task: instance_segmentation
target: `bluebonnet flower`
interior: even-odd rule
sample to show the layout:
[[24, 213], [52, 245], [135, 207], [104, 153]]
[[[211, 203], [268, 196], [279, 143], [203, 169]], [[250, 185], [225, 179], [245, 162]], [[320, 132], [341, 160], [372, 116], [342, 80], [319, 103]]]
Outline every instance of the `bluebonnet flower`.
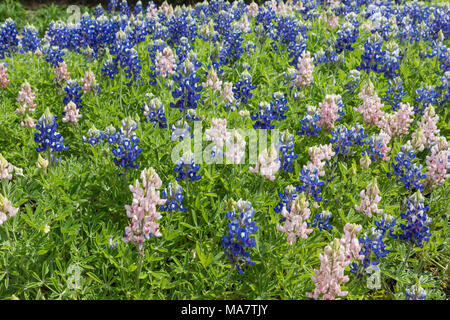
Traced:
[[170, 103], [170, 107], [179, 109], [185, 115], [188, 109], [193, 109], [197, 108], [197, 100], [201, 99], [200, 93], [202, 89], [202, 86], [197, 84], [201, 79], [196, 75], [196, 71], [200, 65], [200, 63], [196, 61], [196, 57], [193, 55], [193, 61], [191, 61], [191, 57], [188, 57], [179, 68], [177, 74], [173, 75], [173, 79], [178, 82], [179, 88], [176, 88], [172, 93], [173, 98], [179, 98], [176, 103]]
[[176, 52], [177, 64], [180, 65], [183, 63], [189, 54], [193, 49], [193, 48], [188, 39], [189, 38], [183, 37], [181, 37], [179, 41], [179, 45], [176, 48]]
[[376, 227], [372, 227], [370, 234], [364, 234], [364, 238], [360, 238], [359, 241], [361, 245], [361, 251], [358, 253], [363, 256], [362, 264], [352, 263], [351, 268], [351, 272], [357, 274], [361, 271], [360, 276], [364, 272], [371, 266], [377, 266], [380, 262], [380, 258], [386, 257], [386, 255], [391, 251], [386, 248], [386, 244], [384, 242], [384, 238], [387, 232], [393, 239], [397, 238], [397, 236], [393, 234], [393, 228], [396, 224], [396, 220], [392, 216], [384, 214], [380, 221], [375, 221]]
[[228, 36], [230, 32], [231, 28], [231, 25], [233, 20], [229, 12], [225, 11], [226, 10], [221, 10], [218, 14], [214, 20], [215, 22], [214, 29], [219, 35], [222, 39]]
[[299, 135], [314, 136], [318, 136], [321, 129], [321, 128], [318, 124], [319, 121], [321, 117], [316, 111], [316, 107], [314, 106], [307, 106], [307, 110], [306, 114], [304, 118], [299, 120], [300, 124], [300, 131], [296, 133]]
[[426, 178], [426, 174], [422, 173], [422, 165], [417, 165], [412, 163], [412, 159], [416, 156], [413, 151], [405, 145], [401, 147], [401, 151], [395, 156], [395, 160], [391, 165], [394, 173], [388, 172], [388, 177], [395, 176], [402, 182], [407, 190], [412, 190], [417, 189], [423, 192], [423, 188], [424, 184], [422, 180]]
[[136, 122], [129, 117], [126, 118], [121, 121], [121, 127], [118, 133], [113, 127], [108, 127], [106, 132], [105, 130], [105, 137], [107, 138], [107, 142], [112, 146], [112, 152], [115, 157], [114, 162], [116, 166], [121, 167], [125, 169], [125, 171], [129, 169], [136, 169], [140, 166], [134, 162], [141, 153], [142, 149], [137, 146], [140, 140], [136, 135], [135, 131], [136, 131], [138, 126]]
[[345, 86], [347, 89], [353, 93], [360, 82], [360, 73], [358, 70], [354, 69], [352, 70], [350, 70], [349, 75], [350, 79], [349, 80]]
[[326, 210], [315, 215], [314, 222], [312, 223], [308, 223], [308, 226], [316, 228], [317, 227], [320, 231], [330, 229], [334, 228], [333, 227], [329, 222], [329, 221], [332, 217], [332, 213], [330, 211]]
[[240, 79], [233, 87], [233, 89], [234, 97], [236, 101], [236, 105], [247, 104], [248, 100], [248, 99], [252, 98], [253, 95], [251, 91], [252, 90], [256, 88], [256, 86], [252, 85], [252, 78], [248, 71], [244, 70], [245, 71], [241, 74]]
[[115, 11], [118, 6], [118, 0], [110, 0], [108, 6], [108, 13], [113, 14], [114, 14]]
[[366, 155], [370, 156], [371, 161], [375, 161], [379, 159], [388, 160], [390, 159], [387, 155], [387, 154], [390, 150], [390, 148], [385, 144], [387, 144], [387, 140], [385, 139], [390, 139], [386, 134], [382, 135], [372, 134], [366, 144], [368, 148], [362, 152], [362, 156]]
[[188, 109], [186, 113], [185, 118], [186, 120], [199, 121], [200, 119], [197, 114], [195, 109]]
[[401, 58], [398, 45], [395, 41], [390, 41], [386, 46], [385, 56], [383, 58], [383, 72], [385, 77], [389, 79], [391, 79], [399, 75], [400, 62]]
[[45, 60], [48, 62], [54, 67], [58, 66], [58, 64], [64, 62], [63, 58], [62, 58], [65, 54], [59, 47], [55, 46], [47, 46], [49, 47], [44, 47], [43, 51]]
[[307, 45], [306, 44], [306, 40], [307, 38], [306, 33], [306, 29], [304, 26], [302, 29], [302, 33], [299, 33], [295, 41], [290, 43], [288, 47], [289, 56], [292, 60], [288, 64], [292, 66], [297, 66], [299, 58], [303, 55], [306, 50]]
[[131, 11], [130, 7], [127, 2], [127, 0], [122, 0], [120, 4], [120, 14], [129, 17], [131, 13]]
[[359, 25], [358, 27], [359, 22], [355, 27], [355, 24], [346, 21], [338, 32], [338, 37], [336, 41], [335, 49], [338, 54], [344, 51], [353, 51], [354, 49], [352, 46], [356, 41], [358, 37], [359, 33]]
[[93, 15], [97, 18], [104, 14], [104, 11], [101, 5], [99, 3], [95, 9]]
[[28, 26], [24, 27], [21, 33], [22, 36], [20, 41], [21, 47], [21, 53], [31, 52], [34, 53], [39, 47], [40, 49], [40, 44], [41, 40], [38, 35], [38, 31], [35, 27], [31, 25], [26, 25]]
[[144, 107], [140, 109], [144, 111], [144, 113], [146, 122], [154, 123], [153, 126], [154, 127], [158, 124], [159, 128], [167, 128], [167, 121], [165, 113], [163, 104], [162, 103], [159, 99], [155, 97], [150, 100], [149, 104], [145, 103]]
[[197, 27], [192, 17], [185, 11], [179, 15], [173, 14], [168, 21], [167, 24], [169, 34], [169, 38], [167, 39], [167, 43], [171, 46], [178, 46], [180, 43], [180, 39], [184, 38], [189, 41], [194, 42], [197, 35]]
[[446, 71], [442, 77], [440, 77], [441, 83], [440, 85], [436, 86], [435, 91], [436, 89], [439, 93], [440, 91], [441, 98], [438, 102], [439, 105], [443, 106], [450, 101], [450, 71]]
[[328, 43], [326, 48], [324, 51], [322, 47], [314, 54], [314, 62], [316, 65], [320, 63], [327, 63], [329, 62], [334, 64], [338, 61], [338, 57], [336, 53], [332, 47], [331, 43]]
[[321, 189], [325, 182], [319, 181], [319, 169], [310, 163], [304, 166], [300, 171], [299, 177], [301, 184], [296, 186], [298, 192], [304, 192], [311, 195], [315, 201], [319, 202], [323, 199], [320, 195]]
[[200, 168], [200, 165], [195, 163], [194, 156], [191, 152], [186, 152], [188, 153], [184, 153], [182, 157], [178, 160], [174, 169], [177, 174], [176, 180], [179, 181], [187, 178], [192, 180], [193, 181], [199, 180], [202, 176], [197, 174]]
[[82, 104], [81, 106], [82, 100], [82, 88], [78, 83], [76, 80], [70, 79], [66, 82], [66, 86], [64, 89], [66, 93], [63, 102], [66, 106], [71, 101], [76, 104], [76, 105], [78, 109], [82, 108]]
[[419, 283], [416, 284], [409, 289], [405, 289], [405, 296], [406, 300], [425, 300], [427, 296], [427, 292], [421, 287]]
[[43, 114], [39, 119], [36, 128], [39, 131], [35, 133], [34, 137], [34, 141], [40, 145], [36, 148], [37, 152], [42, 152], [47, 151], [50, 157], [51, 158], [47, 160], [51, 162], [55, 161], [59, 162], [61, 159], [56, 159], [53, 155], [54, 152], [58, 152], [70, 149], [64, 145], [64, 139], [60, 133], [56, 132], [57, 126], [56, 117], [52, 115], [48, 107]]
[[129, 86], [134, 82], [140, 81], [140, 74], [142, 67], [136, 50], [132, 48], [132, 44], [129, 40], [130, 29], [126, 29], [127, 33], [121, 30], [117, 32], [115, 38], [116, 40], [110, 51], [112, 56], [104, 63], [104, 67], [102, 70], [102, 74], [106, 75], [112, 78], [121, 71], [125, 72], [125, 77], [130, 81], [126, 84]]
[[355, 126], [349, 129], [345, 125], [341, 125], [331, 132], [332, 138], [331, 136], [330, 141], [333, 145], [333, 148], [336, 154], [341, 154], [345, 156], [349, 151], [349, 147], [355, 145], [363, 145], [366, 143], [364, 140], [368, 135], [364, 133], [364, 127], [358, 123], [356, 123]]
[[371, 71], [378, 73], [383, 72], [383, 58], [386, 53], [382, 48], [383, 44], [383, 40], [378, 33], [373, 33], [375, 34], [370, 35], [368, 39], [364, 42], [364, 52], [361, 58], [361, 64], [356, 68], [359, 70], [365, 70], [367, 74]]
[[255, 32], [259, 38], [263, 39], [269, 34], [271, 30], [275, 29], [274, 26], [274, 21], [276, 18], [276, 14], [272, 7], [270, 6], [265, 6], [259, 8], [258, 14], [256, 18], [256, 23]]
[[172, 130], [171, 140], [174, 141], [179, 140], [183, 140], [187, 137], [191, 138], [194, 135], [190, 134], [191, 129], [189, 125], [186, 121], [180, 120], [179, 120], [174, 124], [173, 124], [171, 128]]
[[415, 93], [417, 95], [416, 99], [415, 99], [418, 105], [415, 105], [414, 108], [415, 113], [418, 114], [423, 115], [423, 112], [428, 105], [431, 104], [437, 104], [437, 100], [440, 96], [439, 92], [435, 90], [436, 89], [429, 85], [427, 85], [416, 89]]
[[272, 108], [271, 104], [263, 101], [259, 103], [259, 111], [256, 115], [251, 115], [251, 120], [256, 121], [253, 125], [253, 129], [272, 129], [276, 126], [270, 122], [276, 118], [276, 117]]
[[238, 22], [234, 22], [230, 31], [226, 37], [225, 36], [225, 41], [219, 52], [220, 65], [231, 65], [240, 59], [240, 57], [244, 50], [242, 47], [243, 38], [242, 37], [242, 32]]
[[293, 150], [295, 145], [294, 136], [287, 131], [281, 133], [279, 140], [275, 145], [275, 147], [278, 151], [281, 163], [281, 168], [286, 172], [292, 172], [292, 168], [293, 160], [298, 158], [298, 154], [295, 154]]
[[143, 5], [141, 1], [138, 1], [135, 6], [134, 9], [134, 14], [137, 15], [141, 13], [143, 13]]
[[116, 241], [117, 242], [113, 242], [113, 238], [111, 235], [109, 238], [109, 243], [108, 241], [110, 249], [113, 250], [113, 249], [118, 247], [118, 242]]
[[160, 206], [160, 210], [163, 212], [171, 211], [172, 212], [180, 211], [183, 212], [188, 209], [181, 204], [184, 198], [183, 193], [183, 188], [176, 182], [173, 183], [169, 183], [168, 187], [161, 192], [161, 199], [167, 199], [164, 205]]
[[93, 146], [95, 146], [99, 144], [102, 140], [104, 136], [104, 134], [94, 126], [92, 126], [88, 131], [87, 133], [88, 137], [83, 136], [82, 138], [83, 142], [91, 144]]
[[17, 29], [14, 21], [10, 18], [7, 18], [4, 23], [0, 25], [0, 59], [4, 59], [6, 55], [9, 56], [14, 52], [16, 52], [19, 45], [19, 41]]
[[[274, 211], [277, 213], [281, 213], [281, 212], [284, 206], [289, 212], [291, 207], [291, 206], [296, 197], [298, 196], [296, 187], [289, 185], [284, 189], [283, 193], [279, 192], [280, 202], [274, 207]], [[285, 221], [282, 219], [284, 221], [279, 221], [281, 222]]]
[[252, 233], [256, 232], [258, 228], [253, 220], [253, 218], [255, 211], [250, 202], [240, 199], [235, 205], [232, 211], [226, 213], [227, 218], [232, 221], [228, 224], [229, 234], [222, 236], [222, 244], [225, 248], [225, 253], [228, 257], [233, 267], [241, 274], [243, 274], [242, 264], [254, 265], [254, 263], [250, 257], [250, 252], [245, 250], [248, 248], [255, 247], [256, 244], [254, 239], [250, 237]]
[[349, 151], [349, 148], [352, 144], [351, 136], [352, 134], [352, 129], [348, 129], [345, 125], [339, 125], [335, 130], [331, 131], [331, 136], [330, 141], [333, 145], [333, 150], [335, 151], [336, 155], [341, 154], [345, 156]]
[[388, 84], [389, 82], [388, 90], [385, 91], [386, 95], [386, 96], [382, 97], [382, 100], [389, 103], [390, 104], [393, 111], [397, 111], [402, 100], [406, 93], [404, 90], [403, 82], [401, 78], [400, 77], [396, 77], [392, 79], [389, 79]]
[[400, 215], [403, 219], [407, 219], [405, 224], [400, 224], [400, 227], [403, 231], [403, 233], [399, 235], [399, 239], [410, 242], [414, 245], [418, 247], [423, 248], [423, 242], [430, 240], [431, 232], [429, 232], [429, 227], [432, 223], [432, 219], [426, 215], [429, 210], [429, 206], [424, 205], [424, 199], [420, 191], [418, 191], [410, 197], [407, 201], [406, 206], [406, 212], [402, 212]]

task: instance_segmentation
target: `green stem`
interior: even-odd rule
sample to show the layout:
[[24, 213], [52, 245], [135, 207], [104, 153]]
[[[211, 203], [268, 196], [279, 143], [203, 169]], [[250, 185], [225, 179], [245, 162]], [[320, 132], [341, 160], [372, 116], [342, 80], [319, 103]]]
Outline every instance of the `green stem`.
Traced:
[[121, 69], [120, 74], [120, 107], [122, 111], [123, 109], [122, 104], [122, 100], [123, 84], [123, 78], [122, 73], [123, 73]]
[[142, 264], [143, 256], [141, 253], [139, 256], [139, 266], [137, 275], [136, 286], [137, 291], [139, 291], [140, 274], [142, 270]]

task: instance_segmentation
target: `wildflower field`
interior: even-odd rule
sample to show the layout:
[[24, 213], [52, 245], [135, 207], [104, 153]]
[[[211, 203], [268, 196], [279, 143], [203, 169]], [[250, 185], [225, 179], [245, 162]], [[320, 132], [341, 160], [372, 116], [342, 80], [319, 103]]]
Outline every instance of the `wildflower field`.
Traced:
[[0, 115], [0, 299], [344, 299], [441, 300], [450, 298], [449, 258], [450, 130], [450, 4], [444, 1], [360, 0], [295, 0], [252, 3], [217, 0], [185, 6], [112, 0], [102, 7], [52, 6], [27, 12], [15, 1], [0, 3]]

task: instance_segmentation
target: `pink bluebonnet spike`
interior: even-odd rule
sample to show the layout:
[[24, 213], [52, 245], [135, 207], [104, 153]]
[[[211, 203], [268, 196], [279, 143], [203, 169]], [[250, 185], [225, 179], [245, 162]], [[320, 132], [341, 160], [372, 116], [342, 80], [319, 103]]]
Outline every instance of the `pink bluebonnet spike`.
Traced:
[[6, 88], [7, 84], [11, 81], [8, 78], [7, 70], [8, 70], [6, 66], [4, 64], [0, 63], [0, 85], [2, 88]]
[[172, 50], [168, 47], [165, 47], [162, 52], [158, 51], [156, 55], [156, 63], [155, 61], [156, 69], [157, 73], [161, 75], [163, 78], [167, 78], [169, 74], [175, 74], [175, 70], [177, 67], [176, 62], [176, 58]]
[[376, 177], [369, 184], [366, 189], [360, 192], [361, 201], [360, 205], [355, 205], [355, 209], [360, 212], [363, 212], [367, 217], [372, 217], [372, 213], [380, 214], [383, 213], [383, 210], [378, 208], [378, 204], [381, 200], [380, 192], [377, 184]]
[[28, 110], [30, 112], [34, 112], [35, 110], [36, 104], [34, 103], [35, 95], [32, 90], [30, 84], [26, 81], [21, 85], [21, 89], [18, 96], [17, 101], [21, 104], [20, 108], [16, 109], [16, 112], [23, 114]]
[[280, 168], [281, 163], [279, 159], [278, 154], [273, 144], [269, 149], [265, 149], [259, 156], [258, 161], [255, 167], [249, 167], [250, 172], [255, 173], [260, 173], [264, 177], [272, 181], [275, 180], [275, 174]]
[[313, 76], [312, 76], [314, 68], [313, 59], [310, 54], [311, 53], [307, 52], [302, 54], [302, 55], [298, 60], [297, 68], [296, 73], [295, 85], [299, 87], [305, 87], [310, 85], [313, 79]]
[[310, 147], [308, 150], [309, 156], [310, 154], [311, 159], [310, 163], [316, 167], [319, 171], [319, 176], [324, 176], [325, 172], [321, 169], [325, 166], [327, 160], [328, 161], [332, 159], [330, 158], [336, 154], [333, 150], [331, 142], [330, 144], [326, 145], [321, 145]]
[[0, 195], [0, 225], [1, 225], [9, 218], [13, 217], [17, 214], [18, 210], [18, 208], [13, 207], [11, 201], [1, 194]]
[[4, 179], [9, 180], [13, 179], [12, 178], [12, 173], [14, 169], [14, 166], [5, 159], [1, 153], [0, 156], [0, 180]]
[[297, 197], [296, 197], [291, 206], [289, 211], [285, 205], [283, 208], [281, 214], [286, 219], [283, 225], [277, 223], [277, 230], [284, 233], [288, 234], [287, 238], [287, 242], [292, 246], [297, 240], [297, 238], [307, 239], [308, 235], [314, 230], [312, 229], [308, 229], [306, 220], [310, 217], [311, 213], [309, 207], [309, 203], [303, 192]]
[[74, 102], [70, 101], [65, 107], [64, 109], [65, 115], [62, 119], [62, 122], [65, 123], [69, 122], [77, 124], [76, 123], [79, 121], [77, 120], [83, 116], [80, 113], [79, 115], [79, 110]]
[[131, 243], [137, 247], [142, 256], [144, 253], [144, 244], [145, 240], [153, 236], [160, 237], [159, 224], [155, 222], [162, 218], [161, 214], [157, 210], [157, 206], [164, 205], [167, 199], [160, 199], [160, 192], [156, 190], [162, 187], [162, 183], [154, 168], [142, 170], [140, 177], [142, 182], [142, 188], [138, 180], [136, 180], [135, 185], [130, 185], [130, 190], [133, 194], [133, 200], [131, 205], [126, 205], [125, 208], [128, 216], [131, 220], [131, 224], [125, 228], [125, 232], [123, 241], [127, 243]]
[[341, 97], [338, 95], [327, 95], [323, 102], [319, 103], [318, 113], [320, 117], [318, 124], [323, 129], [329, 130], [334, 128], [334, 124], [340, 117], [339, 113], [340, 109], [338, 103]]
[[59, 62], [57, 66], [54, 67], [54, 71], [55, 77], [53, 80], [54, 80], [55, 84], [62, 87], [66, 81], [70, 79], [70, 72], [68, 72], [67, 68], [67, 64], [63, 61], [64, 62]]

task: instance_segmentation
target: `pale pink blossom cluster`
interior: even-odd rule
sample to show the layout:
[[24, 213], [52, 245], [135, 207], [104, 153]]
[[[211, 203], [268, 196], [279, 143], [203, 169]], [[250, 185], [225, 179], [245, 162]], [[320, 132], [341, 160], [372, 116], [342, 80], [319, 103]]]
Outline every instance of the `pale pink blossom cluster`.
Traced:
[[68, 72], [67, 68], [67, 64], [63, 61], [64, 62], [59, 62], [57, 66], [54, 67], [54, 72], [55, 76], [54, 81], [57, 85], [62, 86], [65, 82], [66, 81], [70, 79], [70, 72]]
[[257, 16], [259, 11], [259, 5], [254, 2], [252, 2], [247, 8], [247, 13], [249, 18], [252, 18]]
[[273, 144], [271, 147], [266, 149], [259, 155], [257, 164], [254, 168], [252, 167], [249, 168], [250, 172], [255, 173], [260, 173], [264, 177], [272, 181], [275, 180], [275, 174], [280, 168], [281, 163], [279, 159], [278, 154]]
[[89, 71], [85, 73], [82, 81], [83, 83], [83, 87], [82, 87], [84, 95], [92, 91], [93, 92], [96, 94], [98, 91], [98, 83], [97, 85], [95, 74], [91, 71]]
[[363, 213], [370, 218], [372, 217], [372, 213], [381, 214], [383, 213], [383, 210], [378, 208], [378, 204], [381, 200], [380, 192], [377, 184], [376, 177], [369, 185], [368, 185], [366, 189], [360, 192], [361, 201], [360, 205], [355, 205], [356, 210]]
[[373, 85], [370, 83], [364, 87], [362, 92], [358, 95], [363, 101], [355, 110], [363, 115], [364, 122], [368, 125], [378, 125], [380, 120], [384, 116], [384, 112], [381, 110], [384, 106], [379, 97], [376, 93], [373, 93]]
[[339, 22], [339, 20], [338, 16], [334, 15], [332, 15], [325, 18], [326, 20], [327, 26], [332, 29], [334, 29], [338, 26]]
[[231, 82], [224, 82], [223, 84], [222, 95], [223, 99], [229, 103], [231, 103], [235, 101], [233, 90], [233, 83]]
[[7, 84], [11, 81], [8, 78], [7, 69], [8, 68], [4, 65], [0, 63], [0, 86], [4, 88], [6, 88]]
[[423, 129], [419, 126], [412, 134], [411, 140], [408, 140], [408, 142], [414, 150], [419, 151], [423, 151], [427, 142], [425, 138]]
[[344, 233], [339, 241], [344, 247], [345, 252], [345, 256], [349, 265], [352, 259], [355, 259], [361, 260], [365, 257], [362, 255], [360, 255], [361, 248], [362, 246], [359, 242], [358, 238], [356, 235], [362, 230], [362, 226], [357, 224], [347, 223], [344, 227]]
[[175, 74], [175, 70], [177, 67], [176, 62], [176, 58], [171, 48], [167, 47], [165, 48], [164, 48], [162, 52], [158, 51], [156, 55], [156, 60], [155, 64], [156, 66], [156, 70], [161, 76], [165, 78], [170, 74]]
[[211, 141], [219, 147], [223, 147], [224, 146], [224, 142], [228, 139], [227, 124], [227, 119], [213, 118], [211, 121], [211, 126], [210, 128], [205, 130], [205, 136], [208, 141]]
[[14, 169], [14, 166], [5, 159], [1, 153], [0, 156], [0, 180], [4, 179], [9, 180], [13, 179], [12, 178], [12, 173]]
[[346, 291], [342, 291], [341, 287], [341, 283], [345, 283], [349, 281], [349, 277], [344, 274], [345, 269], [348, 261], [345, 255], [345, 249], [338, 239], [336, 239], [324, 248], [324, 252], [319, 254], [319, 258], [321, 263], [320, 269], [315, 269], [314, 272], [315, 275], [311, 277], [315, 285], [315, 290], [311, 293], [306, 293], [307, 297], [324, 300], [334, 300], [338, 297], [344, 297], [349, 293]]
[[325, 172], [321, 170], [325, 165], [327, 160], [328, 161], [332, 159], [330, 158], [335, 155], [335, 153], [332, 148], [332, 144], [331, 143], [327, 145], [323, 145], [313, 146], [308, 149], [308, 153], [309, 153], [311, 159], [310, 163], [316, 167], [319, 171], [319, 176], [324, 176]]
[[349, 277], [344, 274], [345, 268], [350, 264], [352, 259], [361, 259], [364, 257], [358, 254], [362, 248], [356, 235], [362, 228], [360, 225], [347, 223], [344, 227], [344, 234], [341, 239], [336, 239], [324, 248], [324, 253], [319, 254], [319, 258], [321, 262], [321, 266], [319, 270], [315, 269], [314, 271], [315, 275], [311, 277], [316, 286], [312, 293], [307, 293], [307, 296], [316, 299], [320, 298], [323, 300], [334, 300], [338, 297], [344, 297], [349, 293], [346, 291], [342, 291], [340, 285], [349, 281]]
[[147, 17], [150, 18], [157, 18], [158, 16], [158, 10], [157, 6], [153, 3], [150, 3], [146, 9], [147, 13]]
[[159, 230], [159, 224], [155, 222], [162, 218], [161, 214], [157, 210], [157, 206], [164, 205], [167, 199], [160, 199], [160, 192], [155, 189], [161, 188], [162, 184], [157, 172], [152, 168], [142, 170], [140, 177], [142, 182], [142, 188], [138, 180], [136, 180], [135, 185], [129, 185], [130, 190], [133, 194], [133, 200], [131, 205], [126, 205], [125, 208], [128, 216], [131, 220], [130, 226], [126, 226], [123, 241], [127, 243], [131, 243], [136, 246], [141, 254], [144, 255], [144, 241], [152, 235], [158, 237], [162, 236]]
[[62, 118], [62, 122], [65, 123], [69, 122], [77, 124], [76, 123], [79, 121], [77, 120], [83, 116], [80, 114], [78, 109], [75, 103], [71, 101], [64, 107], [65, 116]]
[[225, 156], [228, 162], [232, 164], [240, 164], [240, 163], [242, 159], [245, 155], [245, 150], [246, 142], [244, 138], [235, 130], [231, 131], [233, 132], [228, 133], [226, 144], [226, 149]]
[[[424, 146], [430, 148], [435, 142], [438, 136], [440, 131], [437, 126], [437, 122], [439, 121], [439, 116], [435, 112], [433, 105], [429, 105], [425, 110], [422, 118], [418, 125], [422, 130], [423, 135], [422, 142]], [[417, 139], [413, 132], [412, 140]]]
[[17, 101], [21, 104], [20, 108], [16, 109], [16, 112], [23, 114], [28, 110], [30, 112], [34, 112], [35, 110], [36, 104], [34, 103], [35, 95], [32, 91], [30, 84], [26, 81], [21, 85], [21, 89], [18, 96]]
[[296, 197], [291, 206], [290, 212], [288, 211], [286, 206], [284, 206], [281, 213], [284, 218], [286, 218], [284, 225], [277, 224], [277, 230], [284, 233], [288, 234], [287, 238], [287, 242], [292, 246], [297, 240], [297, 238], [307, 239], [308, 235], [314, 230], [312, 229], [308, 229], [306, 220], [310, 217], [311, 213], [308, 201], [305, 196], [303, 192], [297, 197]]
[[203, 87], [208, 88], [208, 87], [218, 91], [221, 91], [222, 82], [219, 78], [216, 71], [215, 71], [213, 67], [210, 72], [209, 72], [205, 83], [202, 84]]
[[360, 163], [360, 164], [363, 168], [368, 169], [372, 161], [371, 160], [368, 154], [366, 152], [362, 158], [361, 156]]
[[247, 33], [251, 32], [251, 29], [247, 14], [244, 13], [242, 16], [240, 21], [239, 22], [239, 26], [240, 28], [243, 33]]
[[397, 135], [404, 135], [408, 134], [409, 130], [409, 126], [412, 122], [414, 113], [413, 107], [408, 104], [410, 103], [400, 103], [400, 108], [394, 114], [383, 113], [378, 123], [378, 126], [389, 135], [393, 137]]
[[323, 102], [319, 103], [318, 114], [320, 115], [320, 119], [318, 123], [321, 128], [325, 130], [329, 130], [334, 128], [334, 123], [339, 117], [339, 110], [338, 101], [342, 98], [338, 95], [326, 95], [326, 96]]
[[168, 18], [173, 15], [174, 10], [172, 6], [173, 5], [168, 4], [165, 0], [159, 8]]
[[296, 72], [295, 85], [299, 87], [303, 87], [308, 86], [310, 85], [313, 79], [313, 71], [314, 69], [313, 58], [311, 58], [310, 52], [306, 51], [308, 52], [303, 53], [299, 59], [298, 60]]
[[36, 124], [34, 119], [27, 115], [28, 116], [26, 116], [24, 121], [21, 121], [20, 125], [23, 127], [31, 128], [35, 128]]
[[426, 157], [426, 162], [428, 169], [426, 176], [426, 184], [429, 188], [433, 188], [440, 185], [444, 185], [446, 178], [447, 180], [450, 176], [449, 172], [450, 168], [450, 160], [449, 162], [450, 152], [446, 139], [443, 136], [438, 139], [442, 139], [446, 142], [441, 146], [446, 148], [441, 148], [438, 142], [431, 147], [431, 154]]
[[9, 218], [13, 217], [17, 214], [18, 210], [18, 208], [13, 207], [11, 201], [9, 200], [1, 194], [0, 195], [0, 225], [1, 225]]

